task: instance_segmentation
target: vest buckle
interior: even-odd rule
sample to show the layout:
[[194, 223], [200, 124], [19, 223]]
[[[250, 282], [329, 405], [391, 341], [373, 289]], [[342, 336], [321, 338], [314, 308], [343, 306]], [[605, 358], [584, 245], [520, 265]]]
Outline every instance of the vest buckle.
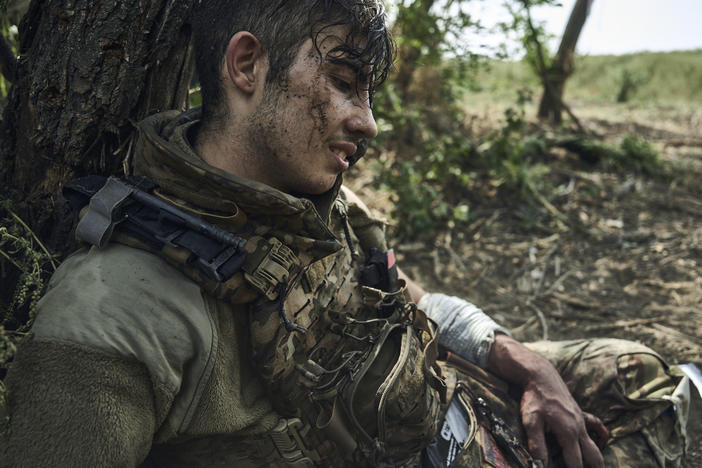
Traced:
[[301, 420], [297, 418], [290, 419], [282, 419], [269, 435], [280, 455], [288, 467], [313, 467], [316, 461], [320, 460], [319, 454], [306, 446], [303, 440], [309, 430], [309, 426], [303, 424]]
[[279, 293], [277, 286], [289, 278], [291, 269], [299, 262], [297, 256], [284, 244], [276, 238], [265, 239], [261, 238], [252, 238], [247, 243], [246, 250], [249, 251], [249, 243], [255, 243], [255, 250], [249, 254], [243, 267], [245, 279], [260, 292], [270, 300], [275, 300]]

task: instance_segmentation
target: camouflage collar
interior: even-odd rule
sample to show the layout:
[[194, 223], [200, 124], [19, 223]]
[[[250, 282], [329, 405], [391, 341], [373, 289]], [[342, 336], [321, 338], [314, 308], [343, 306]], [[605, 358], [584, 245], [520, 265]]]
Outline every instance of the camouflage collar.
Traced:
[[269, 233], [277, 237], [296, 250], [305, 250], [309, 255], [308, 261], [314, 261], [339, 250], [341, 245], [328, 227], [329, 216], [341, 186], [340, 176], [333, 189], [314, 200], [290, 195], [266, 185], [228, 173], [205, 163], [192, 149], [187, 136], [188, 130], [199, 121], [199, 108], [187, 112], [169, 111], [151, 116], [139, 124], [139, 134], [133, 164], [133, 173], [147, 176], [157, 183], [165, 197], [183, 202], [211, 222], [229, 230], [234, 226], [258, 235]]

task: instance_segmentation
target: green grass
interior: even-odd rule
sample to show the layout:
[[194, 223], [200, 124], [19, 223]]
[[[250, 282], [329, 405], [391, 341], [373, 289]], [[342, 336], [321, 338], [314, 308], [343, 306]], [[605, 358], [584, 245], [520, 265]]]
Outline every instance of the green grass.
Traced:
[[[615, 104], [624, 82], [628, 80], [631, 85], [627, 104], [644, 107], [667, 107], [702, 108], [702, 49], [699, 50], [658, 53], [640, 53], [617, 56], [585, 56], [576, 58], [576, 70], [566, 84], [565, 98], [567, 102], [594, 104]], [[464, 101], [468, 107], [479, 106], [489, 101], [494, 104], [513, 103], [516, 99], [518, 89], [525, 89], [533, 93], [534, 101], [538, 101], [541, 94], [541, 87], [537, 78], [525, 62], [491, 61], [487, 68], [479, 73], [474, 83], [465, 86]]]

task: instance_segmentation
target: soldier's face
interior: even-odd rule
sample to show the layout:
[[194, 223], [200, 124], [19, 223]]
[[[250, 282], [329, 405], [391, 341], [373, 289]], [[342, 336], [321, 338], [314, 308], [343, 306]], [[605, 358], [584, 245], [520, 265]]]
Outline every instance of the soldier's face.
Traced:
[[260, 181], [289, 193], [319, 194], [331, 189], [338, 175], [349, 167], [349, 157], [355, 153], [360, 140], [375, 138], [377, 130], [369, 103], [366, 83], [357, 83], [356, 64], [349, 61], [337, 60], [327, 56], [327, 52], [339, 44], [345, 36], [344, 29], [332, 28], [318, 39], [321, 58], [310, 38], [303, 43], [286, 77], [280, 83], [269, 84], [251, 119], [248, 133], [250, 148], [255, 150], [261, 163], [265, 179]]

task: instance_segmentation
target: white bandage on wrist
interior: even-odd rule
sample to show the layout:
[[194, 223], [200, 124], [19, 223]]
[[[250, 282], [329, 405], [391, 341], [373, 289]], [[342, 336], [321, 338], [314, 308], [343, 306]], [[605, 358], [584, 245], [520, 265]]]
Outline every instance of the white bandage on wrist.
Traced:
[[510, 335], [508, 330], [500, 326], [476, 306], [460, 298], [437, 293], [427, 293], [419, 300], [418, 308], [422, 310], [439, 325], [439, 344], [444, 347], [481, 367], [486, 368], [488, 355], [496, 332]]

